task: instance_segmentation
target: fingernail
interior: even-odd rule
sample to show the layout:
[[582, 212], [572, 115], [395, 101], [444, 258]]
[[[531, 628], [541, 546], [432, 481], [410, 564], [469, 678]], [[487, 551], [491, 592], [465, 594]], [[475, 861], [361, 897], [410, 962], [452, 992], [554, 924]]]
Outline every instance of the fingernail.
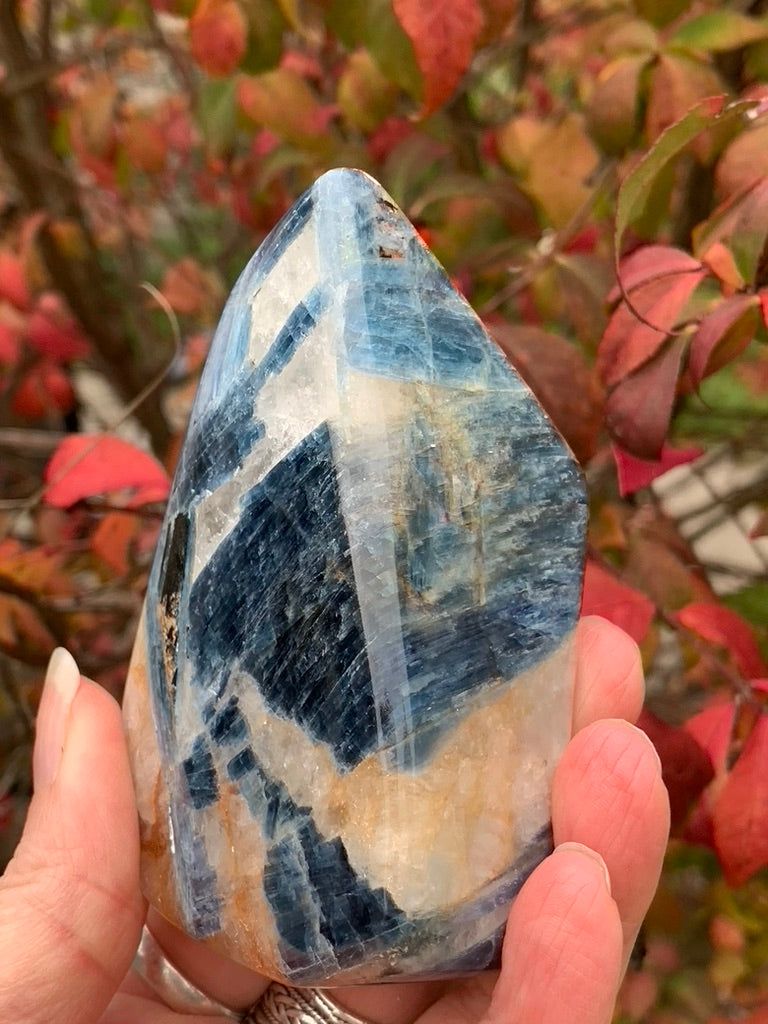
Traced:
[[555, 849], [554, 853], [569, 852], [575, 852], [588, 857], [600, 866], [607, 890], [611, 894], [611, 885], [609, 873], [606, 865], [602, 857], [595, 851], [583, 844], [575, 842], [566, 842], [558, 845]]
[[33, 765], [35, 788], [40, 788], [50, 784], [55, 778], [62, 755], [68, 725], [71, 706], [80, 684], [80, 675], [78, 667], [72, 655], [63, 648], [56, 648], [51, 656], [48, 666], [37, 719]]

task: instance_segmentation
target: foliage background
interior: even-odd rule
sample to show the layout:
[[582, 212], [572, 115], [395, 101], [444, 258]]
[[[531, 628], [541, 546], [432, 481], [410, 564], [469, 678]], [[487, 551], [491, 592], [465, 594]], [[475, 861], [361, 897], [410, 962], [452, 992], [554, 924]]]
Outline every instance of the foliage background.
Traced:
[[[616, 1012], [619, 1021], [768, 1023], [768, 717], [768, 547], [768, 225], [768, 6], [764, 0], [722, 3], [711, 0], [214, 0], [8, 0], [0, 7], [0, 857], [8, 859], [30, 792], [29, 753], [45, 661], [56, 643], [69, 646], [86, 672], [119, 696], [171, 471], [208, 341], [228, 289], [256, 245], [302, 190], [332, 165], [358, 166], [377, 177], [407, 213], [553, 417], [584, 467], [592, 503], [584, 607], [617, 621], [639, 641], [649, 675], [649, 699], [643, 722], [662, 756], [675, 822], [664, 878]], [[674, 515], [667, 485], [680, 464], [705, 497]], [[701, 543], [725, 521], [748, 555]]]

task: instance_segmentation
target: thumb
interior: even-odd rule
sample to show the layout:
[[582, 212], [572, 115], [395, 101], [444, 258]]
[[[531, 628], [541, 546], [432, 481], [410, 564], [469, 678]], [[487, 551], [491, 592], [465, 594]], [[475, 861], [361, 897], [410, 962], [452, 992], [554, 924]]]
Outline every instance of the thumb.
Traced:
[[35, 789], [22, 839], [0, 883], [0, 1019], [27, 1024], [89, 1024], [98, 1020], [129, 967], [138, 942], [145, 907], [139, 892], [137, 819], [119, 708], [113, 699], [96, 684], [82, 678], [71, 655], [59, 648], [51, 658], [39, 710], [34, 758]]

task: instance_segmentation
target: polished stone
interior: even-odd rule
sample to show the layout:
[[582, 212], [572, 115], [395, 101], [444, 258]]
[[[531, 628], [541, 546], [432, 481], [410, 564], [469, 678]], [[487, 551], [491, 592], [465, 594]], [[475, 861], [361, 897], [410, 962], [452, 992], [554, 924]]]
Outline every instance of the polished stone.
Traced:
[[551, 774], [569, 731], [573, 631], [579, 607], [585, 526], [585, 497], [579, 470], [554, 428], [400, 211], [378, 185], [360, 171], [338, 170], [324, 174], [284, 217], [242, 273], [223, 314], [203, 376], [173, 486], [128, 681], [125, 708], [141, 820], [143, 885], [152, 903], [189, 933], [274, 978], [297, 984], [344, 984], [446, 975], [485, 968], [497, 961], [508, 905], [527, 874], [549, 849], [548, 796]]

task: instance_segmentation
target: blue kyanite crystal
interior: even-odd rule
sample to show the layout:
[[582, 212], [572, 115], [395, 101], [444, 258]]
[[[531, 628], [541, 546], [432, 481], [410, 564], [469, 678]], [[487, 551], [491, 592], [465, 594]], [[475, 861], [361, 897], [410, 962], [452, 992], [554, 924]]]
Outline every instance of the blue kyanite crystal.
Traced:
[[552, 769], [569, 733], [572, 636], [578, 609], [585, 529], [585, 497], [578, 468], [553, 427], [399, 210], [376, 183], [358, 171], [337, 170], [324, 175], [285, 216], [245, 269], [226, 307], [201, 382], [166, 515], [125, 698], [142, 829], [144, 886], [151, 900], [168, 918], [235, 958], [291, 984], [337, 984], [433, 976], [486, 968], [496, 961], [509, 901], [548, 847], [548, 792]]

